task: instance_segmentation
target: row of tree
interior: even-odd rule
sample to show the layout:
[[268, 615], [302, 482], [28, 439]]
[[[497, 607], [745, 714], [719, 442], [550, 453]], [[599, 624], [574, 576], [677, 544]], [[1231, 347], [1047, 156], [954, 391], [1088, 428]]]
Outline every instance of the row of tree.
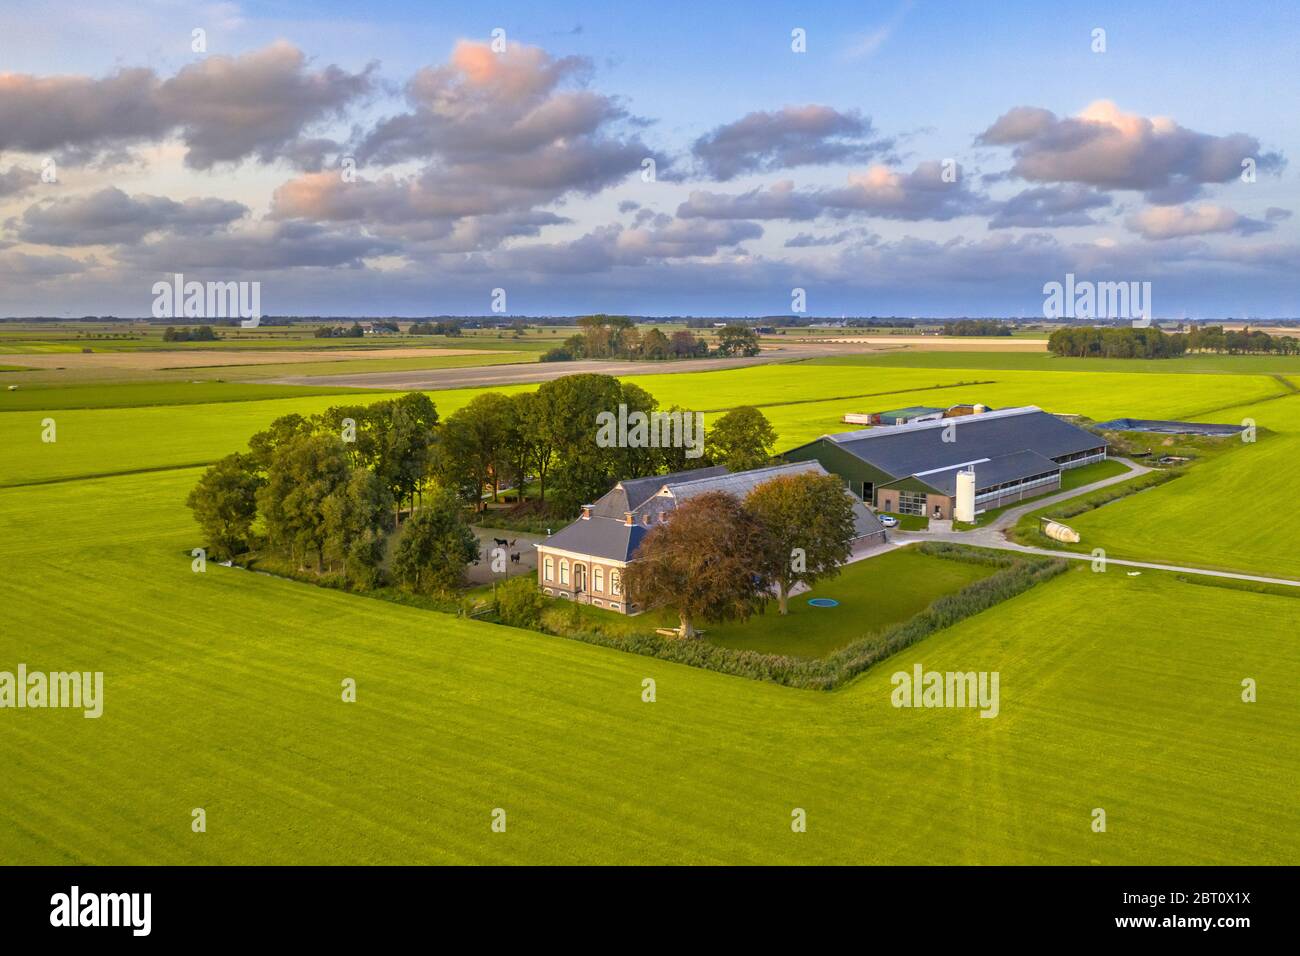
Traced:
[[688, 499], [677, 508], [668, 522], [656, 526], [643, 540], [633, 561], [623, 573], [629, 599], [646, 608], [664, 606], [676, 609], [682, 638], [695, 637], [697, 623], [744, 619], [763, 610], [775, 592], [780, 614], [787, 614], [789, 593], [799, 584], [809, 585], [835, 574], [850, 555], [854, 528], [852, 500], [837, 476], [803, 473], [777, 477], [755, 487], [743, 501], [725, 492], [711, 492]]
[[1011, 336], [1013, 331], [1011, 326], [999, 320], [985, 319], [961, 319], [963, 320], [945, 322], [943, 326], [943, 334], [947, 336]]
[[1221, 326], [1194, 326], [1187, 332], [1167, 333], [1156, 327], [1066, 327], [1054, 331], [1048, 338], [1048, 350], [1060, 356], [1088, 358], [1167, 358], [1180, 356], [1190, 352], [1207, 352], [1235, 354], [1269, 353], [1290, 355], [1300, 353], [1300, 339], [1293, 336], [1275, 336], [1256, 330], [1226, 330]]
[[722, 356], [739, 355], [751, 356], [759, 353], [759, 337], [752, 328], [738, 323], [727, 326], [719, 331], [716, 349], [711, 350], [708, 341], [686, 330], [676, 330], [670, 337], [655, 326], [643, 332], [630, 317], [599, 314], [578, 318], [579, 332], [565, 339], [561, 345], [544, 353], [541, 361], [566, 361], [584, 359], [660, 360], [703, 357], [713, 354]]
[[219, 339], [211, 325], [201, 325], [193, 328], [187, 327], [178, 328], [169, 326], [163, 332], [162, 340], [166, 342], [196, 342], [215, 341]]

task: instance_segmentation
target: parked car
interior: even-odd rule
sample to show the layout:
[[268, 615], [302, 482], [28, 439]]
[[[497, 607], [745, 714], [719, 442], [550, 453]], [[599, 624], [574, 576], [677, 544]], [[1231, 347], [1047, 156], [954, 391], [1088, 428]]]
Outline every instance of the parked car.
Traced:
[[898, 519], [890, 515], [883, 514], [877, 516], [881, 523], [886, 528], [895, 528], [898, 524]]

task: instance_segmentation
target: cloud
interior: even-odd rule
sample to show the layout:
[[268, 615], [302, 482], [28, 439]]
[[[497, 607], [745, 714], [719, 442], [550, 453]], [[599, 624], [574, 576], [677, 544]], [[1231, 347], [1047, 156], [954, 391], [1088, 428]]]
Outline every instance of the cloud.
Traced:
[[867, 241], [874, 241], [878, 238], [864, 228], [857, 228], [840, 231], [826, 236], [818, 236], [805, 232], [801, 232], [782, 243], [785, 248], [813, 248], [835, 246], [854, 240]]
[[734, 122], [720, 126], [697, 139], [692, 146], [692, 152], [706, 173], [714, 179], [725, 181], [746, 173], [765, 172], [801, 166], [865, 161], [882, 154], [892, 147], [892, 141], [875, 138], [870, 119], [855, 111], [840, 112], [829, 106], [811, 105], [789, 106], [773, 112], [752, 112]]
[[265, 163], [292, 156], [306, 127], [340, 116], [346, 107], [372, 90], [372, 67], [354, 75], [332, 65], [317, 71], [309, 70], [303, 52], [281, 40], [265, 48], [238, 56], [211, 55], [162, 81], [150, 68], [126, 68], [101, 79], [79, 76], [38, 77], [26, 74], [0, 74], [0, 148], [33, 153], [63, 150], [88, 160], [97, 153], [178, 135], [187, 147], [186, 164], [197, 170], [254, 157]]
[[22, 195], [34, 187], [41, 181], [39, 173], [34, 170], [12, 165], [0, 175], [0, 198]]
[[1293, 215], [1292, 211], [1281, 207], [1271, 206], [1265, 210], [1265, 219], [1269, 222], [1277, 222], [1289, 219]]
[[242, 231], [180, 238], [121, 247], [115, 253], [122, 262], [138, 270], [163, 273], [175, 272], [218, 273], [241, 272], [264, 276], [277, 270], [311, 267], [340, 267], [361, 268], [365, 259], [401, 252], [397, 243], [368, 235], [354, 229], [334, 230], [313, 223], [294, 221], [261, 224]]
[[241, 203], [213, 198], [195, 198], [180, 202], [164, 197], [141, 194], [130, 196], [115, 187], [109, 187], [90, 195], [46, 200], [28, 207], [15, 225], [18, 237], [26, 242], [59, 246], [74, 246], [136, 242], [151, 234], [165, 232], [174, 235], [202, 235], [228, 226], [248, 213], [248, 208]]
[[1216, 136], [1188, 129], [1165, 117], [1148, 118], [1122, 112], [1113, 102], [1103, 100], [1092, 103], [1076, 117], [1059, 118], [1046, 109], [1019, 106], [1002, 115], [976, 139], [981, 145], [1012, 146], [1012, 175], [1035, 182], [1084, 184], [1107, 190], [1143, 191], [1152, 202], [1178, 202], [1195, 196], [1205, 184], [1225, 183], [1242, 174], [1242, 160], [1253, 157], [1260, 172], [1278, 172], [1285, 164], [1280, 154], [1262, 152], [1258, 139], [1243, 133]]
[[1110, 206], [1111, 199], [1098, 191], [1072, 184], [1064, 187], [1038, 187], [1026, 189], [998, 205], [997, 211], [988, 224], [989, 229], [1013, 227], [1042, 228], [1068, 226], [1092, 225], [1097, 222], [1089, 212]]
[[851, 174], [843, 187], [799, 191], [790, 180], [738, 194], [724, 194], [707, 191], [694, 191], [678, 209], [678, 216], [685, 218], [726, 219], [773, 219], [808, 220], [823, 215], [838, 217], [857, 214], [907, 221], [944, 220], [989, 210], [989, 199], [966, 188], [959, 165], [950, 166], [951, 175], [945, 177], [945, 165], [934, 161], [918, 163], [911, 173], [901, 173], [882, 165], [871, 166], [864, 172]]
[[1227, 207], [1209, 203], [1196, 206], [1150, 206], [1126, 220], [1126, 227], [1147, 239], [1158, 240], [1218, 233], [1235, 233], [1244, 235], [1272, 229], [1271, 223], [1245, 217]]

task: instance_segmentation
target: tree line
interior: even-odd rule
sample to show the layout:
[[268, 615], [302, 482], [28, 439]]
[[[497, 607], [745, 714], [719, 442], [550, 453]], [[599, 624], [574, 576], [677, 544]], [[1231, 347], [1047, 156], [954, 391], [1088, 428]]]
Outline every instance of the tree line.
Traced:
[[676, 330], [670, 337], [655, 326], [643, 332], [631, 317], [598, 314], [578, 318], [579, 332], [566, 338], [563, 343], [543, 354], [541, 361], [567, 361], [585, 359], [657, 360], [740, 355], [748, 356], [757, 355], [760, 349], [757, 332], [745, 325], [737, 323], [729, 325], [719, 331], [716, 348], [711, 349], [707, 340], [687, 330]]
[[943, 335], [948, 336], [978, 336], [982, 337], [991, 336], [1011, 336], [1013, 331], [1011, 326], [999, 320], [986, 319], [961, 319], [963, 320], [945, 322], [943, 326]]
[[508, 487], [523, 503], [536, 487], [536, 510], [565, 521], [621, 480], [720, 463], [739, 471], [770, 462], [777, 435], [760, 411], [745, 406], [719, 417], [707, 434], [701, 457], [689, 458], [687, 448], [602, 447], [597, 441], [597, 414], [623, 406], [649, 415], [659, 410], [659, 402], [642, 388], [603, 374], [569, 375], [522, 393], [485, 392], [443, 420], [429, 396], [419, 392], [367, 405], [338, 405], [314, 416], [284, 415], [250, 439], [247, 451], [226, 456], [205, 471], [187, 499], [212, 557], [225, 559], [263, 548], [284, 556], [302, 570], [341, 575], [352, 586], [369, 587], [381, 582], [389, 532], [398, 529], [403, 511], [411, 513], [389, 567], [396, 581], [414, 590], [450, 591], [462, 580], [466, 564], [478, 557], [477, 543], [467, 525], [467, 511], [481, 511]]
[[1191, 352], [1206, 352], [1233, 354], [1271, 353], [1276, 354], [1300, 354], [1300, 340], [1293, 336], [1275, 336], [1256, 330], [1226, 330], [1221, 326], [1194, 325], [1188, 332], [1167, 333], [1156, 327], [1068, 327], [1056, 330], [1048, 338], [1048, 350], [1056, 355], [1081, 358], [1172, 358]]

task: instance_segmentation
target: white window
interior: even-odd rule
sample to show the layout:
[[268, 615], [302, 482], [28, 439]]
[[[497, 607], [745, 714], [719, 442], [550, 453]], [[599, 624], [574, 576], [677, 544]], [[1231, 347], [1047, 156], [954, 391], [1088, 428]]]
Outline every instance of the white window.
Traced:
[[610, 579], [610, 593], [614, 595], [621, 595], [622, 591], [621, 574], [619, 570], [611, 570]]
[[546, 556], [544, 559], [544, 579], [550, 581], [554, 579], [554, 559], [550, 556]]
[[559, 583], [566, 586], [569, 582], [569, 563], [567, 559], [561, 559], [559, 567]]
[[593, 568], [593, 590], [597, 592], [604, 592], [604, 569], [598, 566]]

